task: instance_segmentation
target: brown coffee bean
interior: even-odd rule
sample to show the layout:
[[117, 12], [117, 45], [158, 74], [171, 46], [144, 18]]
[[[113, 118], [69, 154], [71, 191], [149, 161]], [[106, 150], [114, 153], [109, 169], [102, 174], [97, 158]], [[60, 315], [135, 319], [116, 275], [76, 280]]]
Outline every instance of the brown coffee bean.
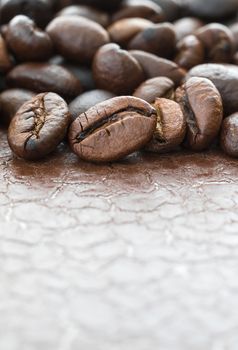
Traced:
[[101, 89], [107, 90], [116, 94], [120, 95], [124, 95], [131, 94], [134, 90], [141, 82], [145, 80], [145, 76], [141, 67], [137, 60], [128, 52], [122, 49], [116, 44], [107, 44], [98, 50], [97, 54], [95, 56], [93, 64], [93, 75], [96, 82], [97, 87]]
[[11, 69], [13, 65], [13, 61], [11, 57], [9, 52], [8, 51], [5, 41], [0, 33], [0, 73], [3, 72], [3, 73], [6, 72]]
[[126, 18], [117, 21], [112, 24], [108, 27], [108, 32], [112, 41], [119, 44], [121, 46], [126, 46], [132, 38], [133, 38], [140, 32], [147, 28], [151, 27], [154, 23], [150, 21], [142, 18]]
[[84, 93], [74, 99], [69, 105], [69, 109], [71, 117], [72, 122], [73, 121], [81, 114], [85, 112], [92, 107], [99, 103], [112, 98], [116, 96], [110, 92], [103, 90], [96, 89]]
[[155, 23], [160, 22], [164, 19], [164, 15], [162, 10], [161, 7], [152, 1], [148, 0], [124, 0], [121, 6], [118, 11], [114, 14], [112, 19], [113, 21], [114, 22], [124, 18], [133, 18], [138, 17], [145, 18]]
[[21, 89], [10, 89], [3, 91], [0, 95], [0, 115], [1, 123], [8, 125], [20, 107], [26, 102], [32, 99], [32, 98], [35, 94], [32, 92], [27, 90]]
[[225, 63], [230, 62], [235, 52], [235, 43], [233, 35], [229, 28], [221, 24], [216, 23], [212, 23], [205, 26], [199, 29], [195, 33], [196, 37], [201, 41], [205, 49], [206, 58], [210, 62], [218, 63], [221, 62]]
[[188, 70], [195, 66], [203, 63], [205, 59], [205, 50], [203, 45], [199, 39], [194, 35], [189, 35], [177, 43], [177, 54], [175, 58], [175, 62], [180, 66]]
[[177, 41], [179, 41], [189, 35], [193, 34], [195, 31], [203, 26], [204, 26], [204, 22], [197, 18], [193, 17], [183, 17], [185, 18], [181, 18], [174, 22], [174, 28], [176, 33]]
[[78, 16], [61, 16], [52, 20], [46, 29], [48, 34], [49, 34], [58, 53], [67, 59], [80, 63], [89, 65], [93, 58], [98, 48], [105, 44], [109, 42], [109, 36], [106, 30], [101, 26], [97, 23], [90, 20], [86, 18]]
[[212, 81], [220, 93], [222, 98], [225, 117], [238, 111], [238, 67], [234, 65], [210, 64], [202, 64], [204, 65], [199, 65], [191, 69], [185, 78], [187, 79], [191, 77], [203, 77], [208, 79]]
[[64, 68], [60, 66], [43, 63], [27, 63], [16, 66], [14, 69], [13, 68], [7, 76], [7, 82], [8, 86], [32, 90], [38, 92], [46, 92], [51, 91], [63, 96], [68, 97], [73, 97], [79, 95], [81, 92], [81, 86], [79, 81], [74, 75]]
[[224, 119], [221, 130], [220, 144], [224, 152], [230, 156], [234, 157], [238, 157], [238, 113], [235, 113], [230, 116]]
[[26, 159], [33, 160], [39, 159], [45, 156], [54, 150], [60, 142], [64, 139], [69, 122], [69, 113], [67, 105], [61, 97], [54, 93], [44, 93], [36, 96], [26, 103], [20, 108], [10, 124], [8, 135], [8, 139], [9, 145], [13, 152], [18, 156]]
[[212, 143], [219, 133], [223, 116], [223, 110], [221, 97], [218, 91], [212, 82], [205, 78], [199, 78], [195, 77], [190, 79], [182, 86], [177, 89], [175, 93], [175, 99], [179, 104], [186, 118], [187, 126], [187, 133], [185, 143], [187, 147], [195, 151], [201, 151], [207, 149]]
[[132, 50], [128, 52], [139, 62], [139, 63], [143, 69], [147, 79], [162, 76], [170, 78], [175, 84], [177, 87], [184, 78], [186, 72], [175, 63], [169, 60], [162, 58], [156, 56], [156, 55], [142, 51], [138, 50]]
[[161, 24], [157, 24], [145, 29], [141, 32], [136, 35], [130, 42], [127, 49], [136, 50], [140, 50], [152, 53], [161, 57], [170, 58], [173, 54], [175, 50], [176, 36], [174, 29], [172, 24], [166, 23]]
[[172, 80], [168, 78], [164, 77], [158, 77], [150, 79], [149, 79], [142, 83], [135, 91], [133, 95], [134, 96], [142, 99], [146, 101], [151, 104], [155, 102], [156, 98], [163, 97], [163, 98], [172, 99], [174, 98], [174, 88], [175, 86]]
[[183, 141], [185, 136], [186, 130], [186, 123], [184, 115], [178, 103], [164, 98], [157, 98], [153, 105], [157, 112], [157, 122], [155, 131], [152, 139], [146, 147], [146, 150], [153, 152], [162, 153], [171, 151], [177, 148]]
[[223, 1], [219, 0], [213, 0], [209, 1], [207, 0], [185, 0], [187, 1], [182, 1], [183, 7], [184, 12], [190, 14], [188, 15], [196, 16], [200, 18], [209, 19], [209, 20], [214, 19], [224, 19], [224, 17], [233, 15], [237, 10], [238, 2], [238, 0], [227, 0]]
[[141, 148], [151, 140], [156, 124], [156, 112], [153, 107], [143, 100], [133, 97], [117, 97], [103, 102], [93, 107], [86, 112], [80, 115], [71, 125], [69, 132], [69, 140], [72, 150], [83, 160], [95, 162], [108, 162], [120, 159]]
[[7, 44], [18, 60], [25, 61], [37, 61], [46, 60], [50, 57], [53, 52], [53, 48], [51, 40], [47, 33], [36, 27], [35, 23], [29, 18], [22, 15], [18, 15], [11, 20], [7, 28], [6, 35], [6, 40]]

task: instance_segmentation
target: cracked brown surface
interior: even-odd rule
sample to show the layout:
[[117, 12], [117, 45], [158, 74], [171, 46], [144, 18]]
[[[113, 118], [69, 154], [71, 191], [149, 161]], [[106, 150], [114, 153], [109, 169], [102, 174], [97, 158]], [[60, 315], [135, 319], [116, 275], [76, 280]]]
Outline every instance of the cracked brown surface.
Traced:
[[14, 158], [7, 145], [6, 132], [0, 131], [0, 170], [1, 174], [0, 193], [0, 349], [49, 350], [101, 349], [108, 350], [144, 350], [160, 348], [164, 350], [201, 350], [222, 349], [237, 350], [238, 304], [237, 291], [238, 233], [237, 160], [233, 160], [215, 151], [200, 154], [184, 153], [159, 156], [146, 154], [135, 155], [122, 162], [107, 166], [98, 166], [81, 162], [64, 146], [44, 161], [33, 163]]

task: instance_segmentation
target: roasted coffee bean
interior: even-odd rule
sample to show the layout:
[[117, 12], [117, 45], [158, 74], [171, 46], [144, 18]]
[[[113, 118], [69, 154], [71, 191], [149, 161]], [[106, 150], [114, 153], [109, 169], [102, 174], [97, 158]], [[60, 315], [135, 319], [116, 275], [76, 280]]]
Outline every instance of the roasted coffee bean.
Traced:
[[235, 43], [233, 35], [231, 31], [225, 26], [221, 24], [216, 23], [212, 23], [205, 26], [199, 29], [195, 33], [196, 37], [200, 40], [204, 47], [206, 56], [208, 62], [220, 63], [225, 62], [223, 63], [230, 62], [234, 54], [235, 50]]
[[47, 60], [51, 55], [53, 51], [53, 48], [51, 40], [47, 33], [36, 27], [34, 21], [27, 17], [22, 15], [18, 15], [11, 20], [7, 28], [6, 33], [6, 40], [7, 44], [18, 60], [25, 61], [36, 61]]
[[171, 79], [164, 77], [157, 77], [145, 81], [136, 89], [133, 95], [134, 96], [142, 99], [146, 101], [151, 104], [155, 102], [156, 98], [163, 97], [163, 98], [172, 99], [174, 98], [174, 87], [175, 87], [174, 83]]
[[97, 54], [95, 56], [93, 64], [93, 72], [94, 78], [96, 82], [97, 87], [101, 89], [107, 90], [116, 94], [120, 95], [124, 95], [131, 94], [134, 90], [141, 82], [145, 80], [145, 76], [141, 67], [137, 60], [128, 52], [122, 49], [116, 44], [107, 44], [98, 50]]
[[13, 65], [13, 61], [7, 48], [5, 41], [1, 35], [0, 33], [0, 73], [5, 72], [6, 72], [11, 69]]
[[25, 15], [29, 17], [34, 20], [37, 25], [43, 28], [48, 23], [52, 13], [51, 5], [49, 1], [45, 0], [2, 0], [0, 4], [0, 13], [1, 23], [7, 23], [14, 17], [19, 14]]
[[204, 22], [197, 18], [193, 17], [186, 17], [178, 19], [175, 23], [174, 21], [174, 28], [176, 33], [177, 41], [179, 41], [187, 36], [192, 34], [198, 29], [204, 25]]
[[17, 66], [8, 73], [7, 78], [7, 83], [9, 87], [14, 87], [32, 90], [38, 92], [46, 92], [51, 91], [68, 98], [76, 96], [81, 93], [81, 86], [80, 82], [74, 75], [64, 68], [60, 66], [43, 63], [25, 63]]
[[234, 157], [238, 157], [238, 113], [235, 113], [230, 116], [224, 119], [221, 130], [220, 143], [222, 148], [227, 155]]
[[221, 96], [213, 83], [207, 79], [194, 77], [190, 79], [182, 86], [177, 89], [175, 93], [175, 99], [179, 104], [186, 118], [187, 126], [187, 132], [185, 146], [195, 151], [203, 151], [209, 147], [217, 136], [220, 130], [223, 116], [223, 110]]
[[172, 24], [167, 23], [159, 24], [150, 27], [145, 29], [141, 32], [136, 35], [130, 42], [127, 49], [136, 50], [140, 50], [154, 54], [160, 56], [160, 57], [171, 58], [175, 50], [176, 39], [176, 35]]
[[47, 30], [48, 34], [49, 34], [58, 53], [67, 59], [80, 63], [89, 65], [93, 58], [98, 48], [105, 44], [109, 42], [109, 36], [106, 30], [101, 26], [97, 23], [90, 20], [86, 18], [78, 16], [61, 16], [52, 20], [52, 22], [48, 25]]
[[164, 19], [163, 11], [162, 11], [161, 7], [152, 1], [148, 0], [124, 0], [120, 8], [114, 15], [112, 20], [115, 21], [125, 18], [133, 18], [138, 17], [145, 18], [155, 23], [160, 22]]
[[119, 44], [120, 45], [125, 47], [130, 41], [132, 39], [139, 33], [145, 29], [151, 27], [154, 23], [150, 21], [142, 18], [124, 18], [126, 19], [122, 19], [115, 22], [108, 28], [108, 32], [112, 41]]
[[34, 97], [20, 108], [10, 124], [8, 135], [9, 146], [16, 155], [23, 158], [31, 160], [36, 160], [41, 158], [52, 152], [63, 139], [64, 139], [70, 119], [67, 105], [61, 97], [54, 93], [43, 93]]
[[181, 10], [182, 10], [180, 2], [179, 2], [176, 0], [152, 0], [161, 7], [163, 12], [164, 18], [167, 21], [173, 21], [178, 18], [181, 14]]
[[103, 90], [96, 89], [84, 93], [74, 99], [69, 105], [69, 109], [72, 121], [76, 119], [79, 115], [85, 112], [92, 107], [99, 103], [115, 97], [115, 95], [110, 92]]
[[156, 112], [154, 108], [146, 102], [136, 97], [117, 97], [103, 102], [93, 107], [86, 112], [80, 115], [71, 125], [69, 132], [69, 140], [72, 150], [83, 160], [95, 162], [108, 162], [120, 159], [141, 148], [147, 144], [151, 139], [156, 126]]
[[185, 136], [186, 130], [186, 123], [184, 115], [178, 103], [168, 99], [162, 98], [157, 98], [153, 105], [157, 112], [157, 118], [156, 129], [152, 139], [146, 147], [146, 150], [153, 152], [162, 153], [171, 151], [177, 148], [183, 141]]
[[193, 77], [202, 77], [207, 78], [212, 81], [220, 93], [222, 98], [225, 116], [227, 116], [238, 111], [238, 67], [234, 65], [210, 64], [202, 64], [204, 65], [199, 65], [191, 69], [188, 74], [186, 78]]
[[212, 1], [204, 0], [187, 0], [182, 2], [184, 8], [183, 9], [184, 13], [188, 13], [189, 15], [193, 15], [199, 17], [199, 18], [210, 19], [221, 19], [227, 16], [234, 15], [234, 14], [237, 10], [238, 4], [238, 0], [227, 0], [223, 1], [219, 0], [210, 0]]
[[195, 36], [193, 35], [189, 35], [177, 43], [177, 54], [175, 58], [175, 62], [180, 66], [188, 70], [195, 66], [203, 63], [205, 59], [205, 50], [203, 45], [199, 39]]
[[90, 6], [84, 5], [72, 5], [64, 8], [56, 15], [59, 16], [80, 16], [89, 19], [98, 23], [104, 27], [107, 27], [109, 24], [109, 15], [105, 12]]
[[156, 77], [160, 76], [164, 76], [170, 78], [174, 82], [177, 87], [185, 76], [186, 72], [175, 63], [169, 60], [162, 58], [156, 56], [156, 55], [142, 51], [138, 50], [132, 50], [128, 52], [139, 62], [139, 63], [143, 69], [147, 79]]
[[8, 125], [20, 107], [26, 102], [32, 99], [32, 98], [35, 94], [32, 92], [27, 90], [21, 89], [10, 89], [3, 91], [0, 95], [0, 122], [6, 125]]

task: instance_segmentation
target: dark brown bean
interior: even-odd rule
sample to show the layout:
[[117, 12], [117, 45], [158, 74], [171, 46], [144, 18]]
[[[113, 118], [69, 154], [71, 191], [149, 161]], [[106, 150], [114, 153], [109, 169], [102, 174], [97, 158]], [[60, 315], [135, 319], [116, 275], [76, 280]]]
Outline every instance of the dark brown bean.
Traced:
[[152, 139], [146, 147], [146, 150], [153, 152], [160, 153], [168, 152], [173, 150], [177, 148], [183, 141], [185, 136], [186, 130], [186, 123], [184, 115], [178, 103], [168, 99], [162, 98], [157, 98], [153, 105], [157, 112], [157, 122], [155, 131]]
[[131, 94], [134, 90], [141, 82], [145, 80], [145, 76], [141, 67], [137, 60], [128, 52], [122, 49], [116, 44], [107, 44], [98, 50], [97, 54], [95, 56], [93, 64], [93, 73], [96, 84], [98, 88], [110, 91], [116, 94], [120, 95], [125, 94], [123, 95]]
[[175, 62], [180, 66], [188, 70], [195, 66], [203, 63], [205, 59], [205, 50], [203, 45], [199, 39], [194, 35], [189, 35], [177, 43], [177, 54], [175, 58]]
[[234, 157], [238, 157], [238, 113], [235, 113], [230, 116], [224, 119], [221, 130], [220, 144], [224, 152], [230, 156]]
[[89, 65], [93, 58], [98, 48], [105, 44], [109, 42], [109, 36], [106, 30], [101, 26], [97, 23], [90, 20], [86, 18], [78, 16], [61, 16], [52, 20], [46, 29], [52, 40], [57, 52], [67, 59], [80, 63]]
[[17, 66], [8, 73], [7, 78], [7, 82], [8, 86], [32, 90], [38, 92], [46, 92], [51, 91], [63, 96], [68, 97], [73, 97], [79, 95], [81, 92], [81, 86], [79, 81], [74, 75], [64, 68], [60, 66], [43, 63], [25, 63]]
[[69, 122], [69, 113], [67, 105], [61, 97], [53, 93], [44, 93], [36, 96], [26, 103], [20, 108], [10, 124], [8, 135], [8, 142], [13, 152], [18, 156], [26, 159], [33, 160], [39, 159], [45, 156], [54, 150], [60, 142], [64, 139]]
[[120, 159], [139, 149], [149, 142], [152, 137], [156, 124], [156, 112], [153, 107], [143, 100], [133, 97], [116, 97], [101, 103], [90, 109], [85, 113], [81, 114], [71, 125], [69, 132], [69, 140], [72, 150], [82, 159], [94, 162], [107, 162]]
[[186, 12], [190, 15], [197, 16], [197, 17], [211, 20], [212, 19], [222, 19], [227, 16], [233, 15], [237, 10], [238, 2], [238, 0], [227, 0], [223, 1], [219, 0], [214, 0], [210, 1], [206, 0], [185, 0], [187, 1], [183, 1], [184, 12]]
[[175, 99], [179, 104], [186, 118], [187, 126], [187, 133], [185, 142], [185, 146], [195, 151], [201, 151], [207, 149], [212, 143], [219, 133], [223, 117], [223, 110], [221, 97], [218, 91], [212, 82], [205, 78], [199, 78], [195, 77], [190, 79], [182, 86], [177, 89], [175, 93]]
[[11, 69], [13, 65], [13, 61], [11, 57], [9, 52], [8, 51], [5, 41], [0, 33], [0, 73], [2, 72], [6, 72]]

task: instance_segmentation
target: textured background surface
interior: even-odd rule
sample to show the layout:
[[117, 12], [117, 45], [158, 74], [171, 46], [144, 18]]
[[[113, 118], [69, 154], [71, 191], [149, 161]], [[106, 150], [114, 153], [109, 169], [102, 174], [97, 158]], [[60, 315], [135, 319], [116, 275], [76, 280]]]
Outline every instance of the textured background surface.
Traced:
[[4, 134], [0, 134], [0, 350], [122, 350], [238, 350], [238, 219], [238, 161], [231, 160], [217, 153], [193, 155], [187, 154], [158, 157], [137, 155], [121, 163], [101, 167], [80, 162], [63, 147], [49, 159], [39, 163], [29, 163], [13, 158], [8, 148]]

